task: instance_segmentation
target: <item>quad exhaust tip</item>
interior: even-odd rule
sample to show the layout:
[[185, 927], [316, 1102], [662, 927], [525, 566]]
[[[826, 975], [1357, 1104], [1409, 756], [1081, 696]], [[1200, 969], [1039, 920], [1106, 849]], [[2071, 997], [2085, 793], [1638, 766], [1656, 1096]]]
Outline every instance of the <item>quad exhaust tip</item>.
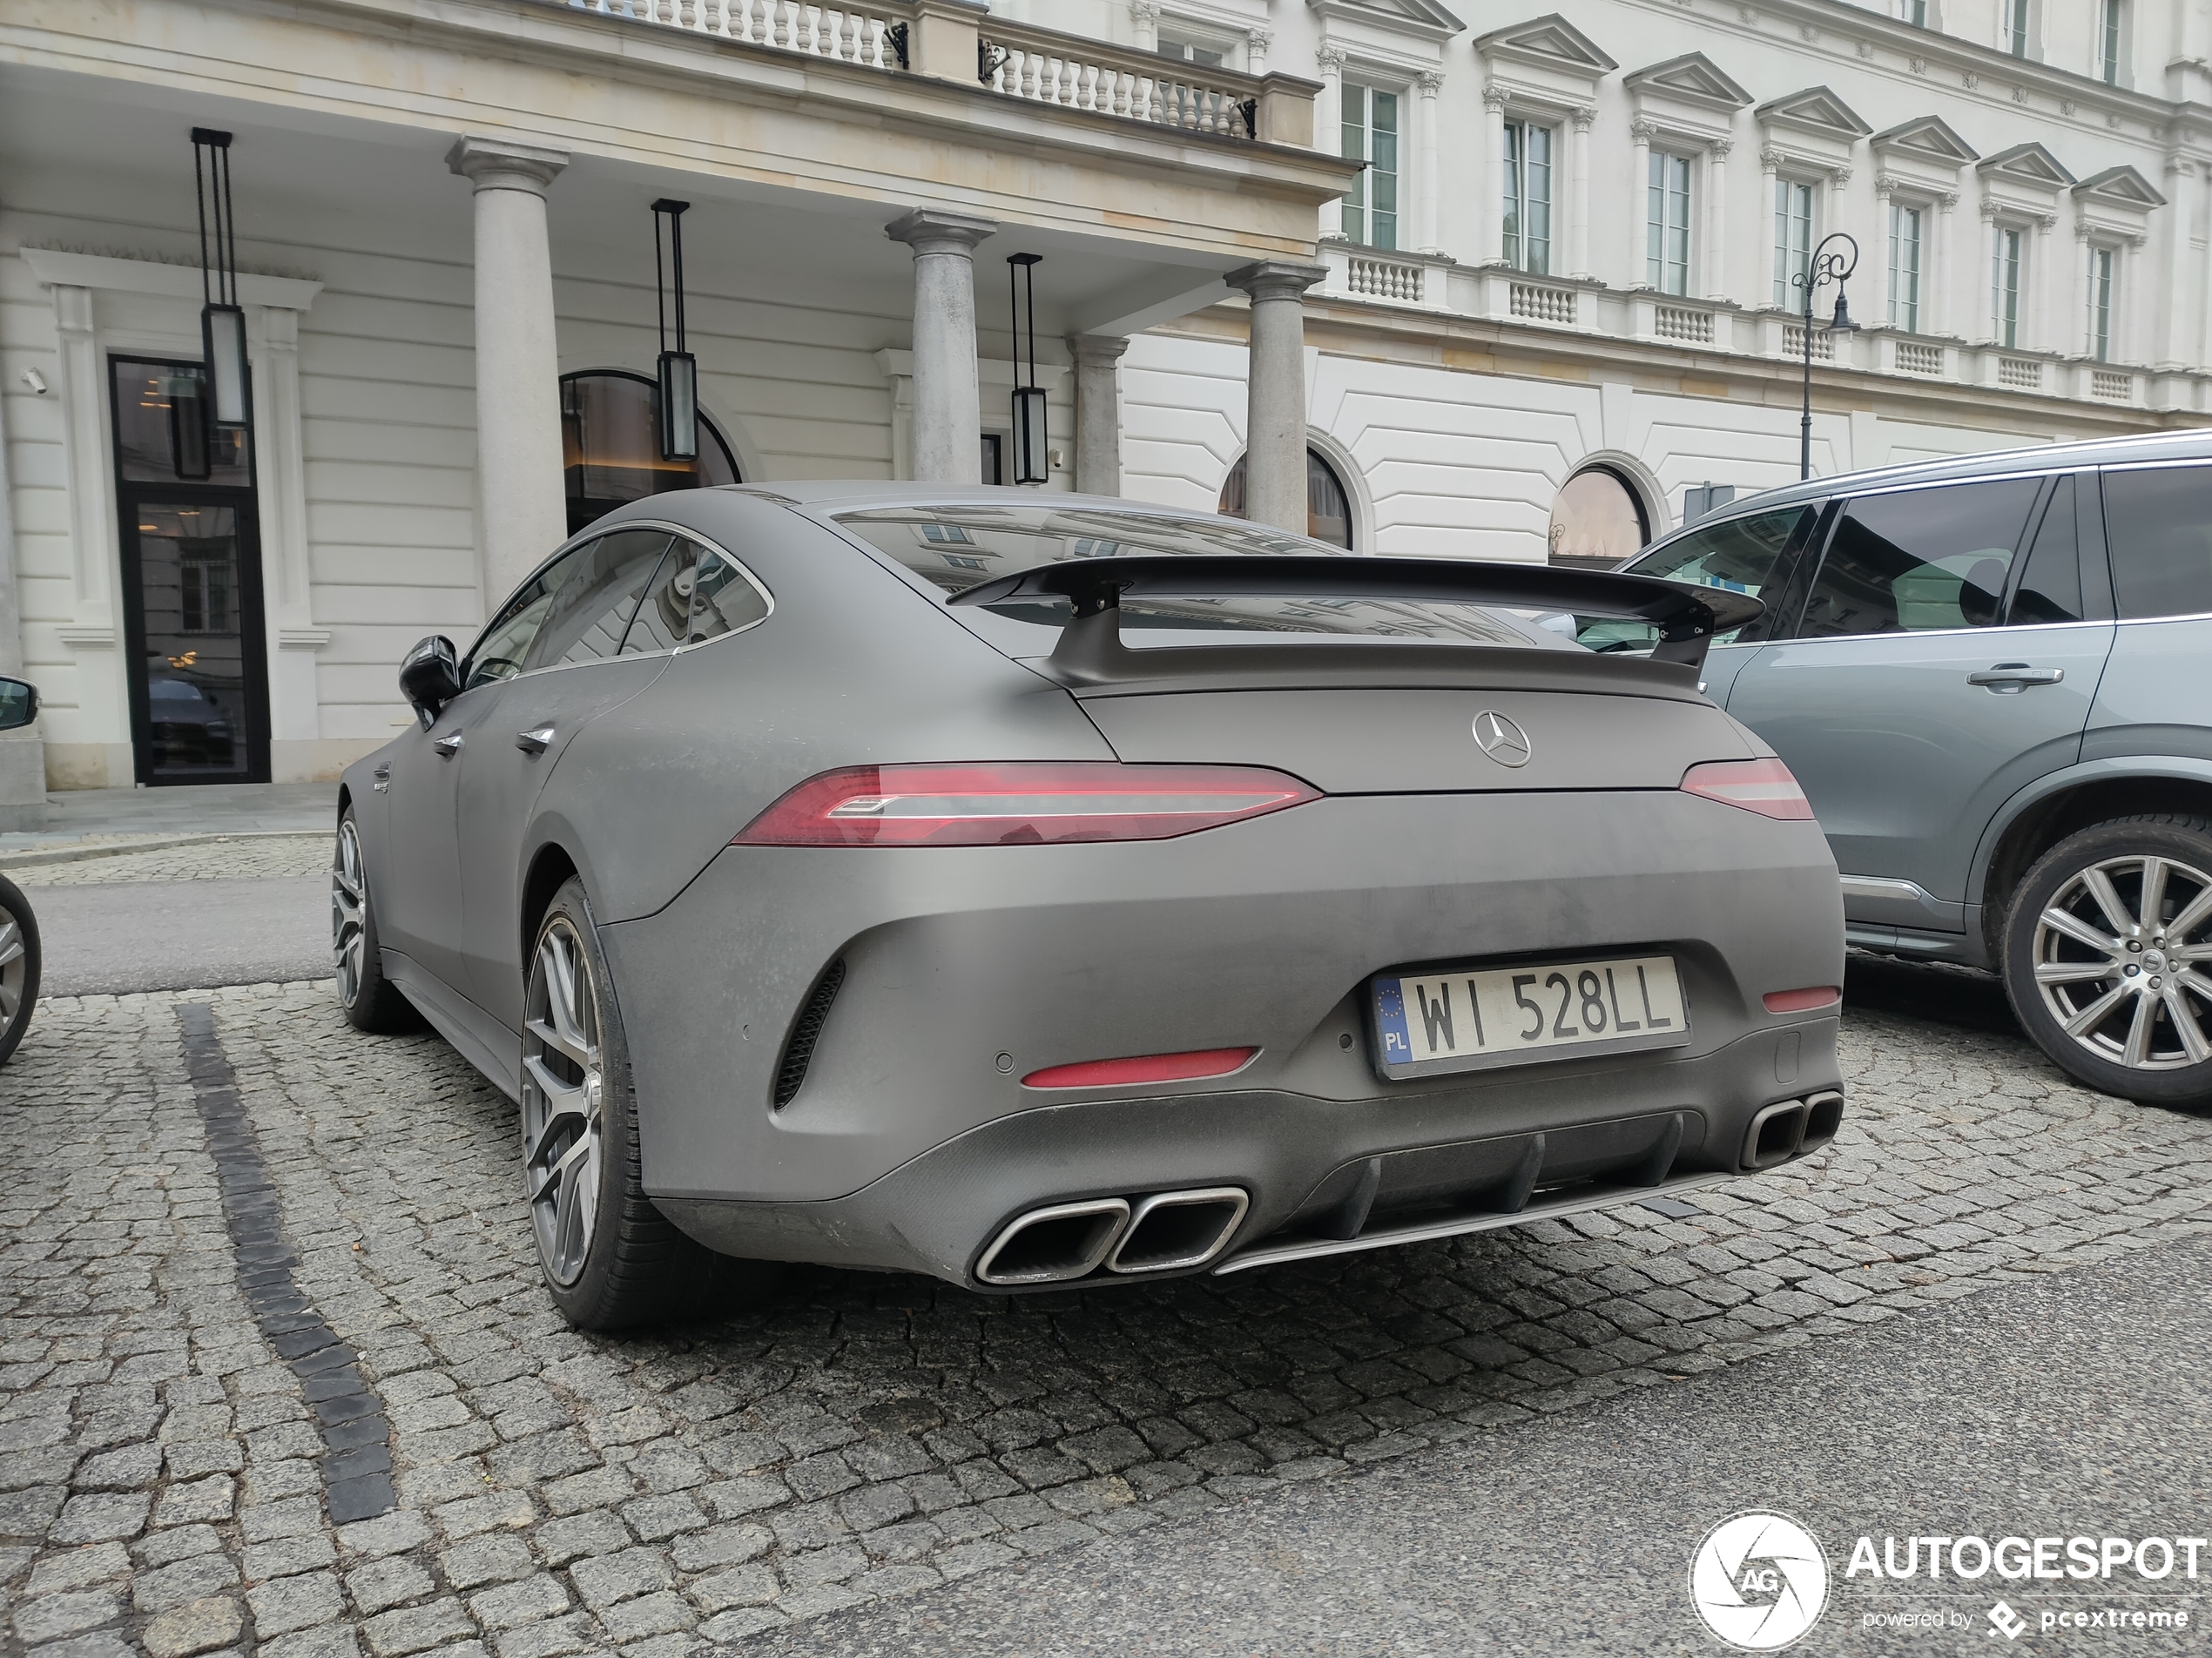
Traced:
[[1832, 1140], [1839, 1129], [1844, 1098], [1839, 1091], [1827, 1090], [1802, 1100], [1786, 1100], [1766, 1106], [1755, 1115], [1748, 1129], [1739, 1164], [1745, 1173], [1772, 1169], [1795, 1157], [1818, 1149]]
[[1022, 1214], [1006, 1225], [986, 1250], [976, 1267], [976, 1277], [988, 1284], [1013, 1286], [1082, 1279], [1103, 1265], [1115, 1274], [1133, 1275], [1202, 1266], [1225, 1250], [1249, 1208], [1249, 1195], [1240, 1187], [1219, 1187], [1161, 1193], [1132, 1201], [1116, 1196], [1045, 1206]]
[[1221, 1187], [1160, 1194], [1142, 1199], [1134, 1210], [1130, 1224], [1105, 1262], [1109, 1271], [1126, 1274], [1197, 1267], [1213, 1259], [1226, 1245], [1249, 1208], [1249, 1197], [1242, 1188]]

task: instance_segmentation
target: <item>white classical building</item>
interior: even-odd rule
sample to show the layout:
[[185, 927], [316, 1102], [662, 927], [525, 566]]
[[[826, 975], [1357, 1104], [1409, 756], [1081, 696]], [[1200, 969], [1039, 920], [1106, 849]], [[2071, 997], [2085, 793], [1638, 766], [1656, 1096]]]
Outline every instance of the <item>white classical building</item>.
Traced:
[[[1692, 488], [1769, 486], [1799, 473], [1805, 261], [1835, 232], [1857, 246], [1844, 291], [1858, 333], [1827, 330], [1836, 286], [1818, 288], [1810, 374], [1814, 470], [2212, 420], [2212, 0], [10, 0], [0, 30], [0, 671], [20, 662], [45, 698], [37, 743], [0, 744], [0, 802], [51, 786], [327, 777], [402, 722], [393, 667], [422, 633], [467, 634], [530, 563], [609, 504], [695, 482], [855, 475], [1016, 481], [1011, 392], [1033, 375], [1012, 339], [1013, 255], [1033, 255], [1046, 489], [1091, 489], [1311, 529], [1363, 552], [1522, 558], [1617, 556], [1679, 521]], [[201, 428], [209, 403], [195, 131], [226, 134], [252, 390], [251, 425]], [[653, 421], [666, 279], [653, 203], [684, 202], [685, 317], [703, 418], [697, 460], [664, 460]]]

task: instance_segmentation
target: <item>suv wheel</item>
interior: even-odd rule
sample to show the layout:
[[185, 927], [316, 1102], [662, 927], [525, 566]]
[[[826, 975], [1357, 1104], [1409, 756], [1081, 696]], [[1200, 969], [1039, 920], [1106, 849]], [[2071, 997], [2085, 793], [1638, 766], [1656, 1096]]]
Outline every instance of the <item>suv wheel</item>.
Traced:
[[2013, 1009], [2033, 1039], [2062, 1068], [2101, 1091], [2146, 1102], [2172, 1103], [2212, 1097], [2212, 824], [2194, 816], [2154, 815], [2113, 820], [2078, 832], [2050, 849], [2030, 868], [2007, 907], [2002, 972]]
[[658, 1320], [673, 1313], [700, 1290], [709, 1254], [662, 1217], [642, 1190], [636, 1095], [619, 1008], [582, 882], [571, 877], [556, 893], [539, 923], [526, 981], [521, 1109], [526, 1188], [541, 1267], [552, 1297], [571, 1324], [604, 1331]]

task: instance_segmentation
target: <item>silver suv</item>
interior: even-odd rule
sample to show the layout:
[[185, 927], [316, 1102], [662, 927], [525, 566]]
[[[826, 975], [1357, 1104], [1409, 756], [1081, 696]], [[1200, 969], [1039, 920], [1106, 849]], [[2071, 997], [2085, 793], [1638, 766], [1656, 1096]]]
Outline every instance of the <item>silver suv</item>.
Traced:
[[[2212, 1098], [2212, 432], [2027, 448], [1817, 480], [1748, 498], [1652, 546], [1629, 570], [1764, 596], [1768, 614], [1710, 652], [1703, 688], [1775, 748], [1804, 786], [1837, 857], [1851, 941], [1874, 950], [1995, 967], [2028, 1032], [2059, 1065], [2098, 1089], [2145, 1102]], [[1579, 634], [1593, 649], [1635, 649], [1643, 642], [1621, 623], [1590, 623]]]

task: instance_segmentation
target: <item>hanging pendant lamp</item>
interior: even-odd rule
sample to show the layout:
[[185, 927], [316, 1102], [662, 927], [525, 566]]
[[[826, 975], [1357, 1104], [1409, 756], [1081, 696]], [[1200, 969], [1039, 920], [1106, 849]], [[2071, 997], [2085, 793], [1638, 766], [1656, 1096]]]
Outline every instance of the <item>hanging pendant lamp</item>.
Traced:
[[[229, 161], [232, 133], [203, 128], [193, 128], [196, 192], [199, 203], [203, 289], [203, 353], [212, 425], [221, 428], [246, 428], [251, 424], [251, 384], [244, 312], [238, 302], [234, 215]], [[210, 206], [213, 219], [211, 245]]]
[[[651, 204], [655, 219], [657, 304], [660, 347], [658, 361], [660, 452], [663, 460], [696, 462], [698, 453], [696, 358], [686, 350], [685, 302], [680, 216], [689, 208], [686, 202], [664, 199]], [[675, 347], [669, 348], [670, 276], [671, 274]], [[662, 248], [664, 219], [670, 256], [664, 266]]]
[[1046, 393], [1037, 386], [1035, 327], [1034, 308], [1034, 270], [1042, 257], [1030, 253], [1009, 256], [1014, 361], [1016, 376], [1022, 376], [1025, 313], [1028, 349], [1026, 378], [1021, 378], [1012, 393], [1011, 414], [1014, 456], [1014, 482], [1022, 485], [1049, 482]]

